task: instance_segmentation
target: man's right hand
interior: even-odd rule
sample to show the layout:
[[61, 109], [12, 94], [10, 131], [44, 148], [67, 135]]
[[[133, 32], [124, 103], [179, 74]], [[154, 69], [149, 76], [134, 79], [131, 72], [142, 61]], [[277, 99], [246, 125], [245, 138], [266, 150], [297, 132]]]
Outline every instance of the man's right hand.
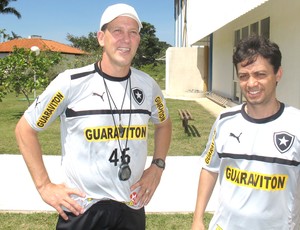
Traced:
[[192, 230], [205, 230], [205, 227], [203, 222], [201, 221], [194, 221], [192, 225]]
[[84, 211], [83, 207], [80, 206], [76, 201], [71, 198], [71, 195], [76, 195], [83, 198], [85, 197], [85, 194], [75, 189], [73, 189], [69, 188], [62, 184], [58, 184], [48, 183], [48, 184], [38, 189], [39, 192], [42, 198], [45, 202], [51, 206], [56, 209], [59, 214], [64, 220], [68, 220], [68, 217], [62, 208], [63, 205], [66, 208], [75, 215], [77, 216], [83, 213]]

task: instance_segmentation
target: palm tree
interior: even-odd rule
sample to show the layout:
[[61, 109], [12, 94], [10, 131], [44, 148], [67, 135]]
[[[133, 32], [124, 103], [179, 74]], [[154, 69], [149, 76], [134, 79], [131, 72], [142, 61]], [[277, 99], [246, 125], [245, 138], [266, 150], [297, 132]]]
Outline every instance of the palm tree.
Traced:
[[21, 14], [14, 8], [12, 7], [8, 7], [9, 3], [13, 1], [18, 1], [16, 0], [0, 0], [0, 14], [14, 14], [19, 19], [21, 18]]
[[7, 30], [4, 29], [0, 29], [0, 44], [2, 39], [3, 43], [9, 36], [5, 31]]
[[12, 36], [10, 36], [9, 35], [8, 40], [18, 39], [16, 38], [23, 38], [12, 31], [11, 32]]

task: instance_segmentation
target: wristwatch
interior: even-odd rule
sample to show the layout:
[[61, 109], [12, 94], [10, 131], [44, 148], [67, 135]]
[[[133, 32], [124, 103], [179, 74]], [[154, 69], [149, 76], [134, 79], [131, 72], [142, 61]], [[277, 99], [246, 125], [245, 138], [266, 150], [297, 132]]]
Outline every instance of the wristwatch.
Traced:
[[162, 169], [165, 169], [165, 165], [166, 165], [164, 160], [159, 158], [155, 159], [153, 159], [152, 162], [152, 164], [154, 164], [158, 167]]

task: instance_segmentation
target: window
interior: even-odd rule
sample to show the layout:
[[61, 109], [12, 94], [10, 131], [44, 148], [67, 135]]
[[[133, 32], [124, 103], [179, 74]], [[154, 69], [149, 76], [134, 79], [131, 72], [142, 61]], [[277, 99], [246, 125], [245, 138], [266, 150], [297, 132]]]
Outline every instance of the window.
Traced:
[[234, 48], [240, 40], [241, 39], [247, 38], [249, 36], [254, 34], [261, 35], [266, 36], [264, 37], [270, 38], [270, 17], [263, 19], [260, 21], [255, 22], [249, 25], [242, 28], [238, 29], [234, 31]]
[[266, 18], [262, 20], [261, 21], [261, 29], [260, 34], [268, 38], [270, 38], [270, 17], [269, 17], [267, 18]]
[[242, 28], [242, 39], [247, 38], [249, 35], [249, 30], [247, 25], [246, 27]]
[[234, 44], [234, 46], [235, 48], [240, 40], [240, 30], [236, 30], [235, 33]]
[[250, 35], [254, 35], [254, 34], [258, 35], [259, 33], [259, 22], [257, 22], [250, 25]]

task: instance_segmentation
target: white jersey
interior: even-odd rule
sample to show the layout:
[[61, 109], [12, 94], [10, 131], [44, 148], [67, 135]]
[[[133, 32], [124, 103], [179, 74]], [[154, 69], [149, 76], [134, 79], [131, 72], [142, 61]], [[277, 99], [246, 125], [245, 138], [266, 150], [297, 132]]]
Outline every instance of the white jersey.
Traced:
[[[121, 78], [113, 78], [103, 73], [95, 63], [81, 68], [68, 70], [60, 74], [51, 82], [47, 88], [25, 112], [25, 117], [33, 129], [41, 131], [47, 128], [56, 118], [60, 116], [61, 124], [62, 164], [65, 174], [65, 182], [69, 187], [78, 189], [87, 195], [85, 199], [74, 197], [86, 209], [99, 200], [110, 199], [126, 203], [136, 209], [134, 201], [137, 191], [131, 192], [130, 187], [142, 177], [147, 157], [147, 145], [148, 125], [149, 119], [155, 124], [164, 122], [168, 118], [168, 113], [162, 93], [159, 87], [151, 77], [143, 72], [131, 68], [128, 76]], [[118, 171], [121, 164], [122, 150], [125, 154], [125, 158], [131, 169], [131, 178], [126, 181], [121, 181], [118, 177]], [[120, 132], [119, 125], [123, 126], [124, 132]]]
[[281, 103], [280, 110], [274, 115], [268, 118], [262, 119], [254, 119], [249, 117], [245, 112], [245, 104], [234, 107], [223, 113], [218, 117], [211, 131], [206, 149], [202, 154], [203, 164], [203, 168], [214, 172], [219, 173], [220, 190], [219, 193], [219, 205], [211, 221], [209, 230], [240, 230], [244, 229], [265, 230], [281, 230], [300, 229], [300, 214], [299, 210], [300, 206], [300, 156], [300, 111], [294, 108]]

